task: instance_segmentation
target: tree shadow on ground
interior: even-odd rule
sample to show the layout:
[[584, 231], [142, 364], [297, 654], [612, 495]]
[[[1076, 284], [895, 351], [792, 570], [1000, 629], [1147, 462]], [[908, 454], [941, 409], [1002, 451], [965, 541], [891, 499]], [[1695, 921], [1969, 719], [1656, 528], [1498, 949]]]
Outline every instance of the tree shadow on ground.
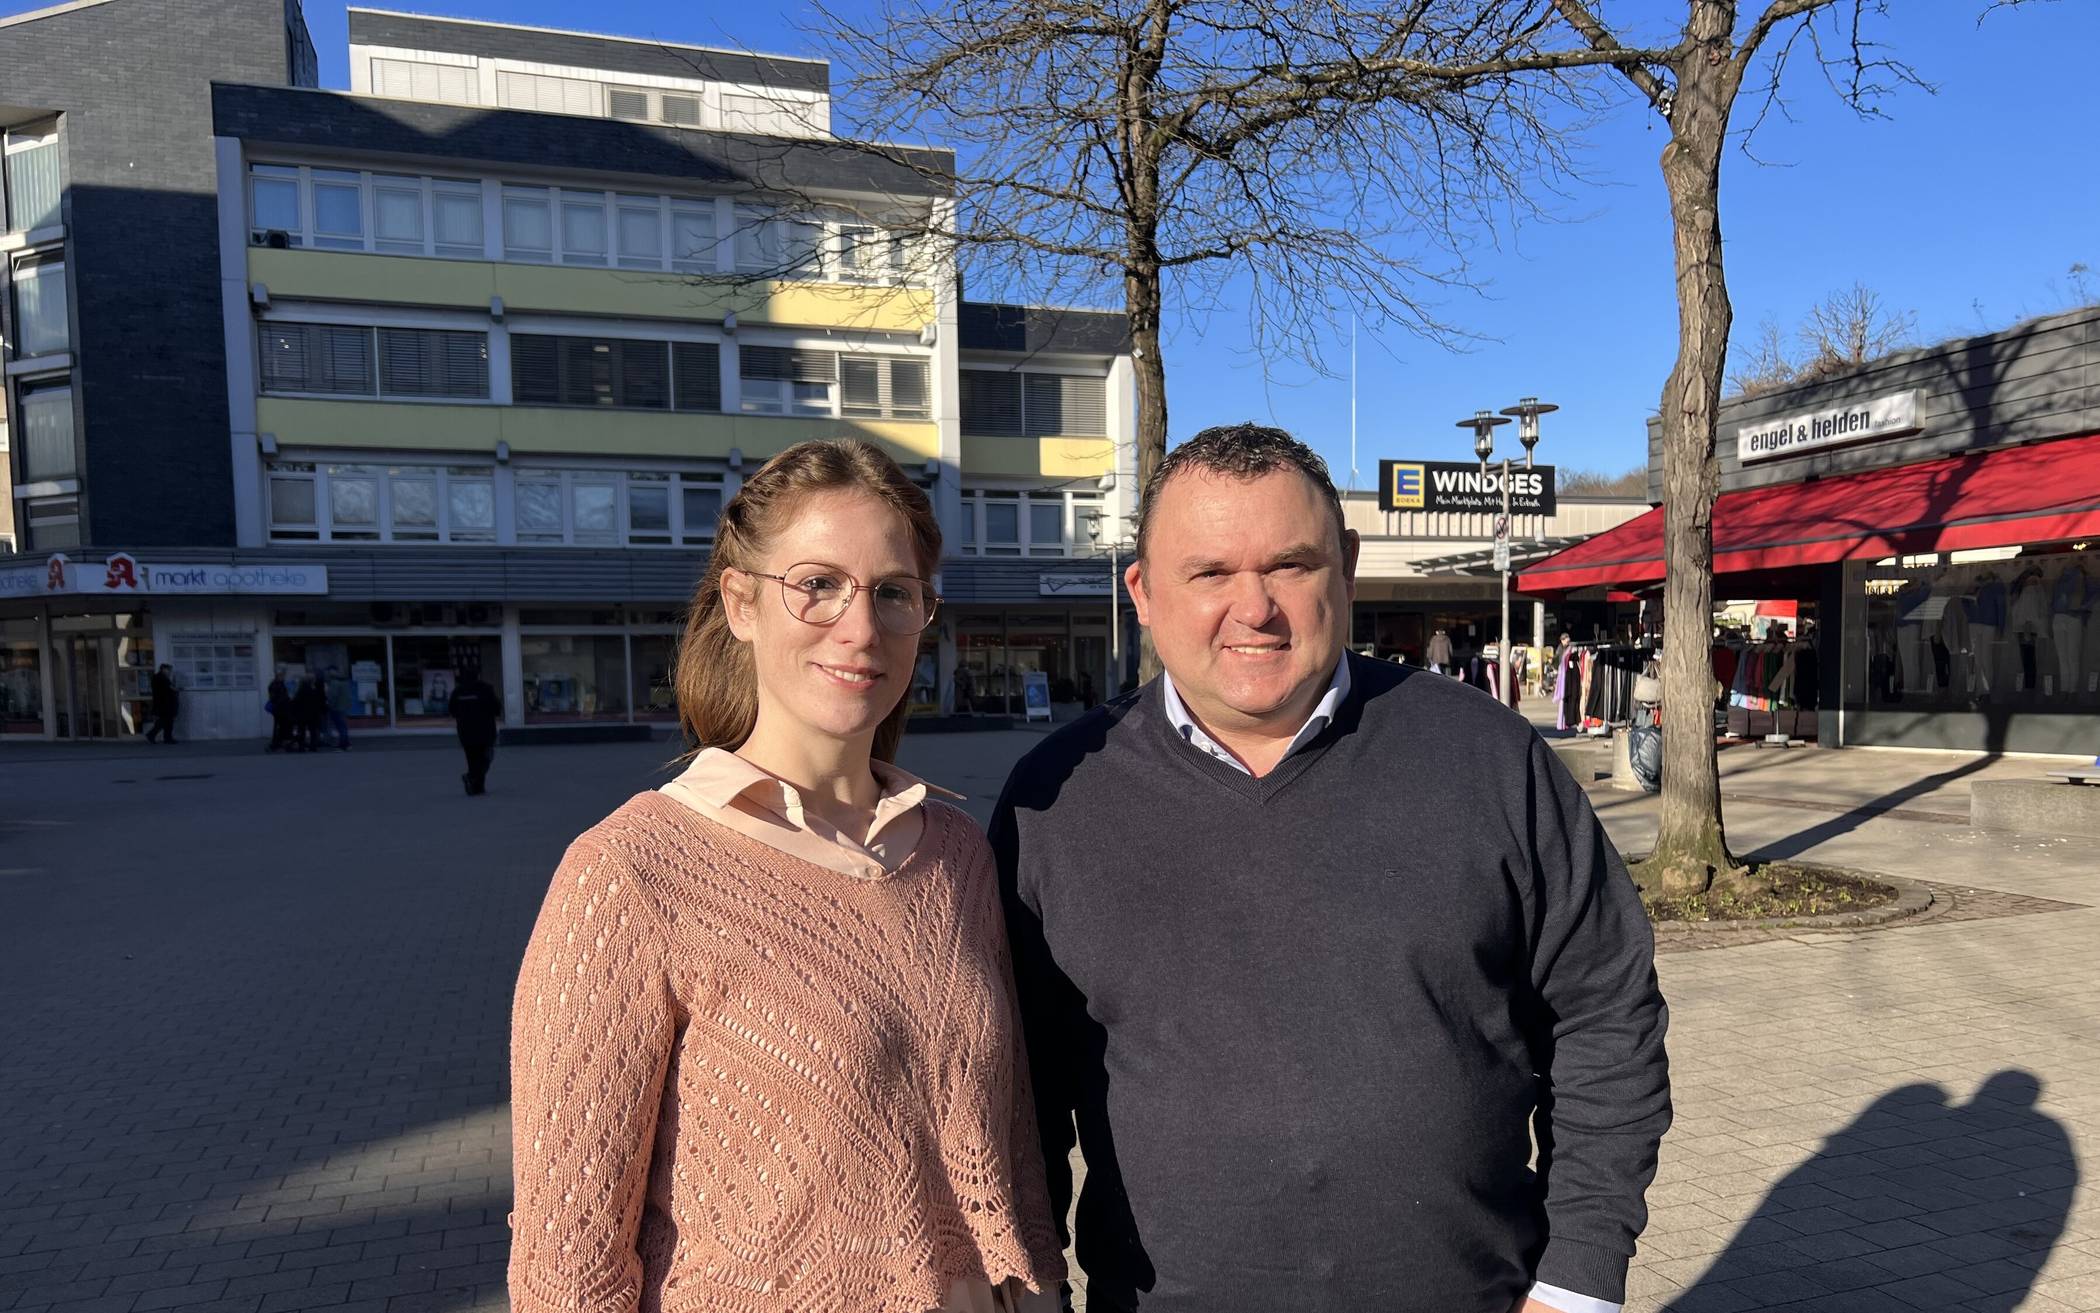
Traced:
[[1750, 1310], [1787, 1310], [1791, 1313], [1879, 1313], [1883, 1310], [1944, 1309], [1975, 1313], [2008, 1313], [2025, 1301], [2062, 1232], [2080, 1174], [2065, 1127], [2036, 1106], [2043, 1082], [2025, 1070], [2004, 1070], [1988, 1078], [1969, 1102], [1956, 1104], [1939, 1084], [1913, 1084], [1886, 1093], [1775, 1185], [1705, 1274], [1662, 1306], [1667, 1313], [1746, 1313]]

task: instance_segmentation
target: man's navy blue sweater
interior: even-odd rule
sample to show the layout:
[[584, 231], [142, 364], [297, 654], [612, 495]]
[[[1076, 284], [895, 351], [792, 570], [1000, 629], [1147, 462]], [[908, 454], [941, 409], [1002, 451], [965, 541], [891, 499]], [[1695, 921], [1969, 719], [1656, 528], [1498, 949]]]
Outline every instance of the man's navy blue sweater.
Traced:
[[1075, 1220], [1091, 1308], [1170, 1313], [1278, 1313], [1282, 1310], [1507, 1313], [1534, 1281], [1619, 1300], [1671, 1106], [1650, 931], [1633, 885], [1580, 789], [1528, 723], [1477, 690], [1432, 672], [1352, 657], [1353, 692], [1324, 733], [1258, 780], [1187, 745], [1168, 723], [1157, 682], [1053, 735], [1018, 764], [992, 823], [1055, 1210], [1064, 1219], [1075, 1125], [1087, 1170]]

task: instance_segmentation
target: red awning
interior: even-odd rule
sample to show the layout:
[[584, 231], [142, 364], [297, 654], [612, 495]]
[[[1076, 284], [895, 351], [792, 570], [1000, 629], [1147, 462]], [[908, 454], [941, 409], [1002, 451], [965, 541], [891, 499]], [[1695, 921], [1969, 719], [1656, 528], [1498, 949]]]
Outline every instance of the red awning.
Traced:
[[[1714, 573], [1718, 575], [1941, 551], [2008, 546], [2100, 535], [2100, 433], [1817, 480], [1727, 493], [1718, 498], [1713, 519]], [[1516, 581], [1520, 592], [1555, 593], [1601, 585], [1622, 587], [1653, 583], [1663, 579], [1663, 509], [1658, 508], [1524, 569]]]

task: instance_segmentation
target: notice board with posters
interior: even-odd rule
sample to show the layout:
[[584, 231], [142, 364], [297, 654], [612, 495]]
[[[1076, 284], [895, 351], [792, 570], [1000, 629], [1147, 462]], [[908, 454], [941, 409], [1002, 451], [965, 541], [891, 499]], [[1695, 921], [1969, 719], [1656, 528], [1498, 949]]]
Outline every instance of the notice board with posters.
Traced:
[[[1498, 512], [1502, 511], [1502, 466], [1495, 462], [1483, 468], [1478, 462], [1382, 460], [1379, 465], [1379, 507], [1386, 511], [1455, 512]], [[1524, 466], [1513, 463], [1510, 468], [1511, 514], [1549, 516], [1557, 511], [1555, 467], [1547, 465]]]

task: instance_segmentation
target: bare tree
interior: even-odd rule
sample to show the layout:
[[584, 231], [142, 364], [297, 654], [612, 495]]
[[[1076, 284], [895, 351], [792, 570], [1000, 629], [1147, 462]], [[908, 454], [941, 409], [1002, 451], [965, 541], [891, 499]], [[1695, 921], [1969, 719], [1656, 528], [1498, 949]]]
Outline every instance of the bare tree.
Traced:
[[1556, 476], [1559, 495], [1564, 496], [1623, 497], [1640, 497], [1646, 494], [1648, 470], [1644, 465], [1615, 474], [1592, 470], [1577, 470], [1560, 473]]
[[1730, 353], [1735, 362], [1729, 372], [1728, 385], [1740, 396], [1756, 396], [1791, 385], [1798, 379], [1801, 370], [1789, 350], [1785, 334], [1775, 319], [1766, 319], [1760, 323], [1757, 334], [1745, 351]]
[[[1718, 488], [1717, 420], [1732, 322], [1721, 239], [1721, 165], [1745, 91], [1754, 109], [1743, 133], [1783, 106], [1782, 92], [1795, 65], [1807, 67], [1858, 112], [1873, 115], [1890, 91], [1923, 83], [1872, 39], [1871, 29], [1888, 8], [1887, 0], [1761, 0], [1747, 8], [1736, 0], [1672, 0], [1683, 21], [1674, 33], [1645, 43], [1609, 21], [1595, 0], [1509, 0], [1516, 8], [1541, 16], [1534, 47], [1512, 58], [1404, 70], [1414, 80], [1442, 75], [1456, 83], [1609, 66], [1668, 131], [1659, 161], [1670, 203], [1679, 307], [1679, 349], [1660, 401], [1665, 519], [1664, 778], [1660, 829], [1654, 849], [1637, 871], [1644, 886], [1673, 894], [1754, 883], [1729, 852], [1722, 819], [1717, 756], [1711, 718], [1714, 685], [1708, 655], [1713, 589], [1712, 521]], [[1998, 0], [1991, 8], [2014, 7], [2021, 0]]]
[[1916, 333], [1915, 312], [1889, 310], [1880, 294], [1857, 281], [1850, 287], [1832, 293], [1811, 309], [1795, 332], [1796, 352], [1789, 353], [1785, 336], [1775, 321], [1763, 320], [1754, 341], [1729, 372], [1729, 385], [1740, 395], [1753, 396], [1802, 382], [1811, 382], [1843, 374], [1913, 343]]
[[1059, 300], [1118, 292], [1130, 318], [1138, 397], [1137, 449], [1141, 483], [1166, 453], [1167, 391], [1160, 333], [1168, 304], [1211, 309], [1225, 279], [1241, 274], [1251, 286], [1250, 334], [1258, 355], [1319, 363], [1320, 332], [1346, 310], [1438, 339], [1456, 334], [1437, 309], [1438, 294], [1466, 283], [1466, 252], [1568, 176], [1567, 129], [1590, 112], [1583, 90], [1559, 75], [1523, 82], [1409, 77], [1407, 65], [1494, 60], [1526, 50], [1540, 19], [1534, 7], [1463, 0], [1408, 0], [1396, 6], [1313, 0], [888, 0], [877, 17], [819, 9], [818, 33], [855, 71], [850, 90], [868, 135], [933, 139], [956, 148], [956, 213], [937, 233], [957, 249], [968, 276]]

